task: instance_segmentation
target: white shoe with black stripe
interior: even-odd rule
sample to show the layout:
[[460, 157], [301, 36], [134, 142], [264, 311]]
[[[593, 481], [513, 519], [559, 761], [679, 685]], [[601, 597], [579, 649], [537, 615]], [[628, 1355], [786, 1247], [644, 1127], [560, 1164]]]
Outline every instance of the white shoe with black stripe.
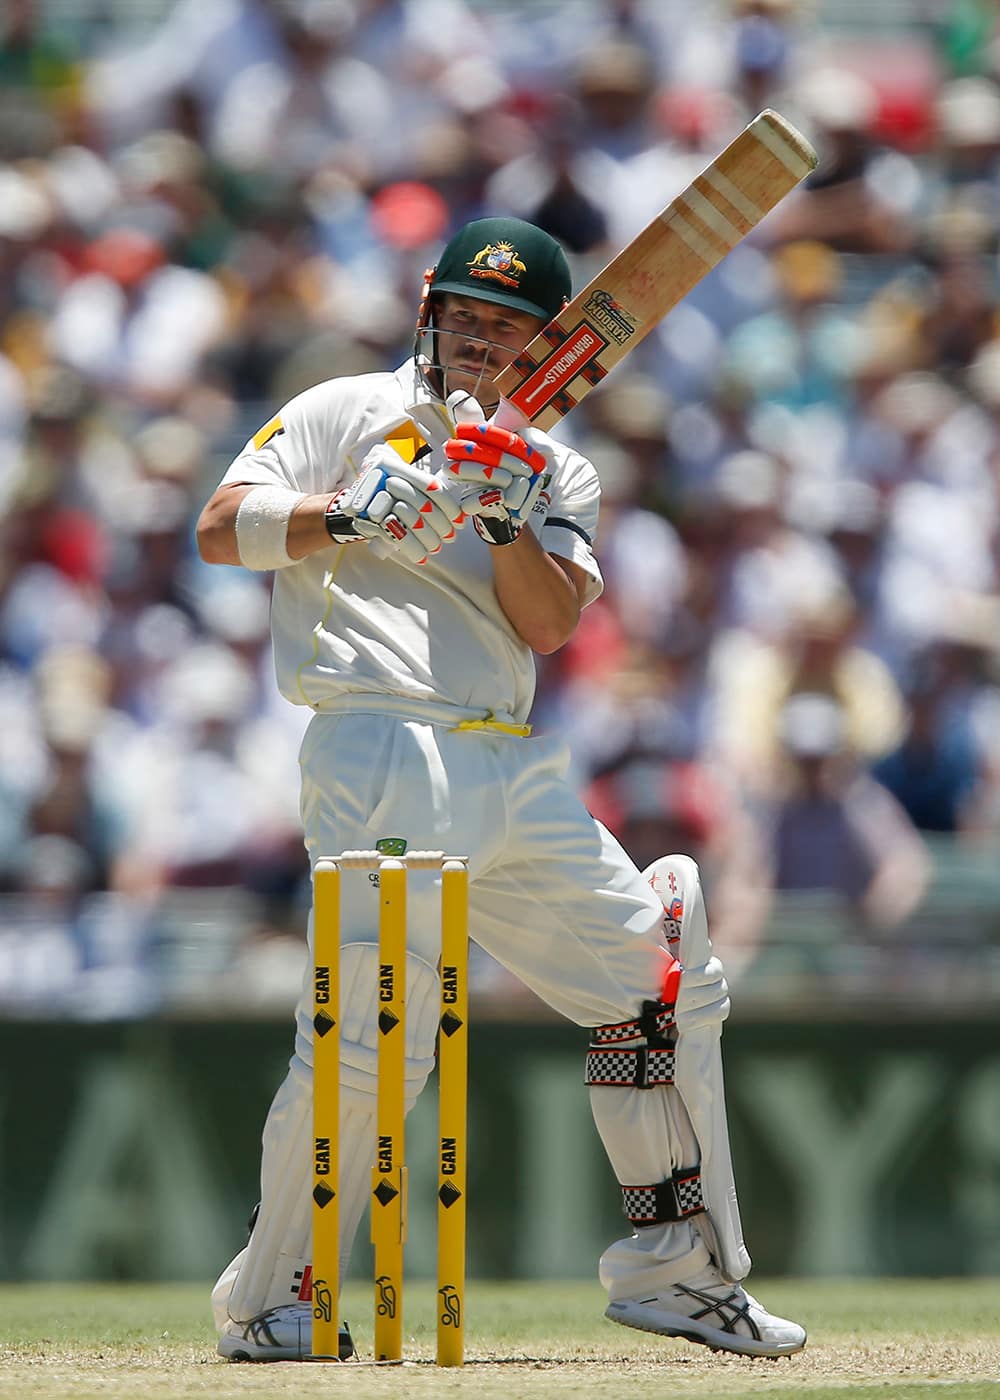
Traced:
[[713, 1267], [682, 1284], [669, 1285], [656, 1295], [615, 1300], [609, 1304], [605, 1314], [611, 1321], [639, 1330], [663, 1335], [681, 1337], [712, 1349], [759, 1357], [779, 1357], [802, 1350], [806, 1342], [806, 1331], [796, 1323], [773, 1315], [739, 1285], [724, 1283]]
[[[274, 1308], [245, 1323], [230, 1320], [221, 1334], [217, 1349], [220, 1355], [232, 1361], [258, 1362], [308, 1359], [311, 1353], [312, 1307], [308, 1304], [289, 1304]], [[339, 1360], [344, 1361], [354, 1356], [354, 1347], [347, 1324], [341, 1322], [339, 1332]]]

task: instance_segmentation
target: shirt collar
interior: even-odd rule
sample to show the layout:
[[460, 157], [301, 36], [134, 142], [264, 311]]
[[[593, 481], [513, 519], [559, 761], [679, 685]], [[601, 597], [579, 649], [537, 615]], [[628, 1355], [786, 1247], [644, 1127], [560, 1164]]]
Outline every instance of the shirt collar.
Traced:
[[443, 431], [446, 438], [452, 435], [453, 425], [444, 404], [430, 389], [417, 366], [415, 358], [410, 357], [395, 372], [395, 377], [400, 387], [406, 411], [416, 422], [436, 439], [440, 439]]
[[419, 370], [415, 358], [411, 356], [399, 366], [395, 373], [395, 377], [400, 386], [407, 411], [411, 411], [419, 407], [430, 404], [440, 406], [441, 401], [431, 392]]

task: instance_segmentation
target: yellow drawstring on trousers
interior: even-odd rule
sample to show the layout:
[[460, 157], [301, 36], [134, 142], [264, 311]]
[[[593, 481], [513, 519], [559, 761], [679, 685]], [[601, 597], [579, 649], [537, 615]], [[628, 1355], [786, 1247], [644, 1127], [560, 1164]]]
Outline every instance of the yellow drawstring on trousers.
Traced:
[[489, 711], [482, 719], [473, 719], [461, 721], [447, 732], [474, 731], [498, 732], [518, 737], [529, 737], [533, 727], [529, 724], [511, 724], [496, 719], [493, 711]]

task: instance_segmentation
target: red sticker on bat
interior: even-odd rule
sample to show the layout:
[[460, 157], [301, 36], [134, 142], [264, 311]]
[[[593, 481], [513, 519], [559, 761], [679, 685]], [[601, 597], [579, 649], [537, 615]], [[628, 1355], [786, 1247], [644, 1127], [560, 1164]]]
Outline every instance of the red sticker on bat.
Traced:
[[544, 359], [538, 367], [510, 397], [510, 401], [529, 419], [535, 416], [597, 355], [607, 347], [608, 342], [586, 323], [581, 323], [569, 336]]

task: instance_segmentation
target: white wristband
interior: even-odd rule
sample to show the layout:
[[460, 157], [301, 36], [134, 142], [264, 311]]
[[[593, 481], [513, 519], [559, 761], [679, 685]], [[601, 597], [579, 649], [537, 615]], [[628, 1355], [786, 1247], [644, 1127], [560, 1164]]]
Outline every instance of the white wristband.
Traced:
[[305, 498], [305, 494], [274, 486], [259, 486], [250, 490], [240, 503], [235, 522], [236, 540], [241, 563], [250, 570], [267, 571], [283, 568], [298, 561], [288, 555], [286, 545], [288, 523], [297, 504]]

